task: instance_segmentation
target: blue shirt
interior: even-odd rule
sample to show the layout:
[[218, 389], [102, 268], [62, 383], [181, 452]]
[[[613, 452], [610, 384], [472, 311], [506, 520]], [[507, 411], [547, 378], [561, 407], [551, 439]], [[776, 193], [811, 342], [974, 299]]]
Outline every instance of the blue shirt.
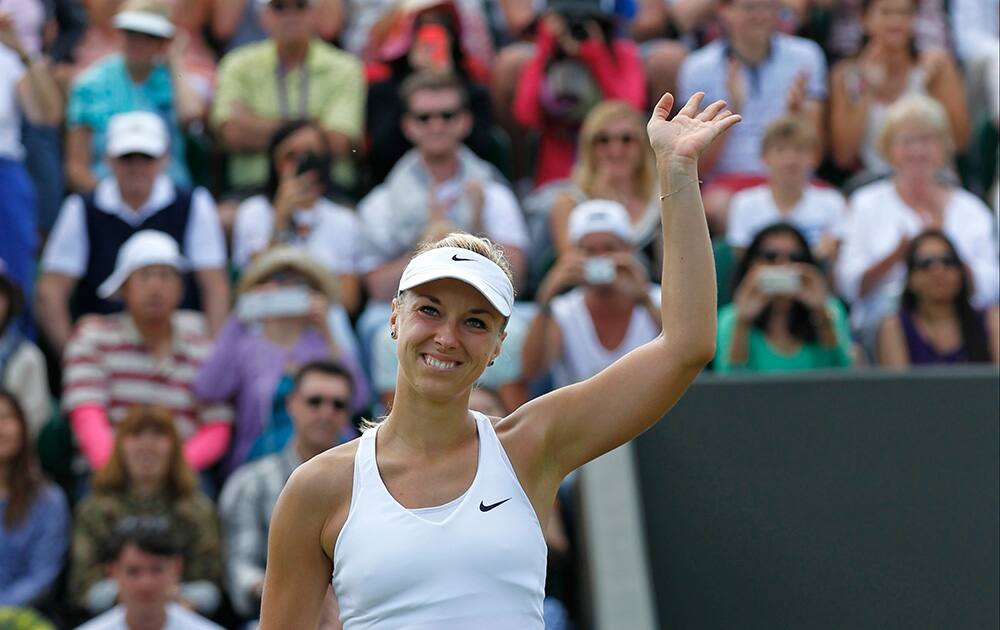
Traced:
[[191, 180], [185, 159], [185, 142], [178, 123], [171, 77], [166, 64], [157, 64], [143, 83], [133, 83], [122, 55], [112, 55], [95, 63], [74, 83], [69, 97], [66, 118], [68, 127], [85, 126], [92, 131], [92, 172], [97, 179], [103, 179], [111, 174], [105, 160], [106, 133], [108, 122], [113, 115], [133, 111], [148, 111], [160, 115], [166, 123], [170, 136], [172, 158], [166, 172], [176, 184], [183, 187], [190, 187]]
[[[763, 175], [767, 171], [760, 158], [761, 141], [768, 125], [787, 111], [787, 94], [799, 74], [807, 74], [806, 95], [808, 99], [826, 100], [826, 65], [822, 49], [813, 41], [778, 33], [772, 36], [770, 50], [766, 59], [758, 65], [744, 67], [745, 97], [739, 112], [743, 122], [729, 130], [725, 146], [713, 170], [717, 174], [737, 173]], [[682, 103], [697, 91], [705, 91], [704, 103], [710, 103], [720, 99], [730, 101], [727, 85], [727, 61], [731, 54], [727, 41], [719, 39], [690, 54], [681, 65], [679, 76], [679, 91]]]
[[7, 498], [0, 498], [0, 606], [20, 606], [29, 605], [45, 594], [55, 581], [62, 569], [69, 542], [70, 523], [67, 502], [62, 492], [54, 484], [46, 483], [41, 489], [24, 520], [14, 529], [8, 530], [3, 521], [8, 502]]

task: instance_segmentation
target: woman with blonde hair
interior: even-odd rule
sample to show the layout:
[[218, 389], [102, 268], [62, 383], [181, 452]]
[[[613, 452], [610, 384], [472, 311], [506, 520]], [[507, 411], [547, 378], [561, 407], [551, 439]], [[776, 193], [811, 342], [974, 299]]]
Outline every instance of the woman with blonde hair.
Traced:
[[938, 101], [927, 96], [913, 95], [900, 99], [890, 108], [877, 139], [877, 146], [893, 170], [893, 177], [859, 188], [849, 199], [849, 210], [836, 271], [840, 291], [851, 304], [852, 325], [870, 350], [874, 347], [875, 333], [883, 317], [895, 312], [905, 284], [906, 270], [905, 259], [912, 238], [928, 229], [941, 230], [954, 244], [961, 258], [970, 267], [973, 289], [973, 305], [980, 309], [996, 303], [1000, 289], [995, 223], [991, 211], [979, 198], [949, 182], [942, 174], [952, 161], [954, 146], [947, 111]]
[[673, 96], [660, 98], [648, 127], [662, 185], [663, 264], [661, 312], [664, 333], [589, 379], [536, 398], [502, 419], [469, 410], [471, 389], [501, 350], [515, 298], [510, 269], [500, 250], [487, 240], [465, 234], [453, 235], [419, 249], [402, 273], [388, 323], [399, 359], [393, 407], [385, 419], [361, 437], [325, 452], [299, 467], [287, 483], [271, 519], [260, 630], [315, 627], [331, 578], [344, 630], [411, 628], [506, 630], [542, 630], [546, 559], [543, 531], [551, 515], [558, 486], [569, 472], [646, 431], [669, 410], [714, 354], [716, 293], [712, 251], [698, 184], [697, 159], [720, 134], [739, 121], [720, 100], [701, 110], [702, 93], [698, 93], [670, 120]]
[[221, 599], [220, 583], [222, 569], [221, 544], [215, 508], [210, 499], [199, 491], [196, 473], [184, 460], [182, 444], [170, 412], [161, 407], [137, 406], [131, 409], [117, 430], [113, 452], [108, 464], [94, 474], [92, 492], [77, 505], [74, 521], [69, 582], [70, 595], [75, 605], [92, 615], [105, 611], [116, 603], [117, 584], [105, 576], [104, 565], [106, 546], [111, 540], [116, 524], [125, 519], [149, 520], [166, 523], [180, 544], [184, 561], [183, 577], [177, 597], [178, 601], [206, 615], [213, 615]]
[[605, 101], [593, 108], [586, 117], [579, 136], [577, 157], [572, 174], [572, 187], [557, 196], [553, 204], [549, 221], [551, 239], [557, 255], [561, 255], [572, 247], [568, 234], [569, 215], [576, 206], [589, 199], [608, 199], [619, 202], [628, 210], [634, 230], [633, 241], [637, 248], [645, 257], [651, 276], [655, 278], [659, 263], [658, 255], [659, 207], [654, 156], [644, 129], [643, 117], [630, 105], [622, 101]]
[[248, 459], [281, 450], [285, 444], [257, 441], [266, 434], [274, 416], [284, 412], [284, 392], [279, 392], [279, 385], [290, 380], [297, 367], [314, 360], [337, 359], [349, 369], [356, 385], [352, 405], [353, 412], [361, 411], [368, 404], [369, 390], [346, 314], [339, 306], [337, 284], [333, 276], [301, 248], [281, 244], [257, 256], [246, 269], [237, 286], [237, 305], [218, 335], [213, 352], [202, 365], [194, 383], [194, 391], [203, 401], [234, 401], [235, 415], [230, 450], [224, 461], [223, 471], [226, 475]]

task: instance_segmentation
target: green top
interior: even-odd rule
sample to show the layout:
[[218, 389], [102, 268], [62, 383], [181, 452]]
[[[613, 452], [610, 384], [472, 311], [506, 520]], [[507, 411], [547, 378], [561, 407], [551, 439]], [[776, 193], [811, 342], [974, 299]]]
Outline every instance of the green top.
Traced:
[[745, 365], [732, 365], [728, 360], [733, 336], [737, 323], [737, 314], [735, 304], [729, 304], [721, 308], [718, 315], [717, 350], [714, 365], [716, 373], [727, 373], [741, 371], [773, 372], [846, 367], [851, 367], [851, 340], [846, 312], [838, 300], [830, 297], [827, 306], [838, 341], [837, 346], [829, 349], [821, 347], [818, 343], [805, 343], [793, 354], [786, 354], [774, 348], [768, 341], [764, 332], [754, 327], [750, 328], [748, 338], [748, 358]]
[[[362, 64], [357, 58], [320, 40], [311, 41], [304, 64], [283, 75], [279, 74], [276, 46], [271, 39], [239, 47], [222, 58], [218, 71], [218, 81], [211, 118], [212, 125], [217, 127], [230, 117], [237, 102], [241, 103], [258, 116], [267, 119], [314, 118], [324, 129], [340, 132], [356, 140], [361, 139], [366, 89]], [[237, 189], [260, 187], [266, 182], [268, 171], [267, 157], [264, 152], [231, 154], [229, 161], [230, 184]]]

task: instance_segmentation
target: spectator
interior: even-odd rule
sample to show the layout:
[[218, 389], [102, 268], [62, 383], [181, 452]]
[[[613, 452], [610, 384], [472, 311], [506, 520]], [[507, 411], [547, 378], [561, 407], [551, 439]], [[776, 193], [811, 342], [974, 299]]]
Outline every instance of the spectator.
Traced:
[[[459, 81], [451, 75], [417, 73], [405, 81], [401, 91], [408, 110], [402, 122], [404, 132], [415, 146], [395, 166], [385, 182], [363, 199], [359, 206], [369, 252], [363, 264], [367, 272], [364, 281], [370, 298], [384, 304], [394, 297], [401, 273], [412, 252], [420, 242], [437, 239], [457, 229], [487, 236], [503, 245], [506, 256], [511, 260], [516, 279], [522, 280], [525, 267], [524, 252], [528, 242], [524, 220], [514, 195], [501, 181], [495, 169], [472, 154], [461, 142], [471, 128], [471, 117], [467, 109], [467, 97]], [[383, 323], [386, 319], [381, 312], [377, 319]]]
[[110, 164], [104, 159], [107, 149], [110, 119], [116, 114], [138, 110], [151, 112], [161, 117], [169, 131], [170, 158], [165, 166], [174, 183], [183, 187], [190, 186], [191, 178], [185, 159], [184, 129], [205, 116], [205, 99], [194, 89], [180, 60], [180, 47], [171, 43], [176, 29], [169, 17], [169, 9], [159, 0], [128, 0], [115, 15], [112, 25], [122, 33], [121, 53], [108, 56], [95, 63], [76, 79], [70, 92], [67, 113], [66, 176], [69, 189], [82, 193], [91, 191], [111, 173]]
[[[648, 280], [648, 273], [637, 261], [631, 239], [633, 230], [627, 210], [617, 202], [602, 200], [589, 200], [576, 207], [569, 217], [568, 236], [574, 248], [561, 255], [543, 281], [536, 295], [539, 309], [525, 340], [523, 354], [523, 369], [526, 377], [538, 377], [552, 369], [555, 387], [561, 387], [589, 378], [632, 350], [656, 337], [661, 331], [659, 301], [661, 288]], [[555, 297], [561, 292], [570, 288], [569, 293]]]
[[[211, 15], [211, 31], [223, 52], [227, 53], [242, 45], [257, 42], [267, 38], [267, 33], [261, 23], [260, 13], [267, 5], [267, 0], [213, 0]], [[317, 34], [325, 41], [333, 41], [340, 36], [345, 16], [344, 0], [314, 0], [316, 7]], [[375, 4], [374, 0], [365, 0], [366, 4]]]
[[175, 594], [179, 588], [183, 591], [182, 574], [186, 569], [182, 553], [172, 538], [173, 531], [163, 522], [134, 519], [126, 519], [113, 530], [108, 557], [109, 580], [118, 595], [118, 605], [98, 617], [79, 627], [78, 630], [134, 630], [140, 628], [151, 628], [197, 630], [223, 630], [219, 626], [200, 616], [175, 600]]
[[177, 310], [183, 287], [180, 271], [185, 265], [175, 242], [167, 234], [144, 229], [131, 237], [120, 249], [114, 272], [97, 290], [103, 298], [120, 295], [126, 305], [124, 313], [86, 318], [77, 328], [65, 351], [63, 406], [68, 414], [76, 440], [93, 470], [100, 470], [112, 455], [115, 428], [124, 420], [129, 408], [135, 405], [159, 404], [170, 409], [184, 444], [184, 454], [189, 464], [199, 470], [207, 469], [223, 455], [229, 442], [232, 416], [229, 407], [221, 404], [203, 404], [197, 400], [192, 389], [195, 372], [212, 349], [204, 319], [200, 314]]
[[[270, 36], [268, 40], [246, 45], [227, 54], [220, 62], [217, 88], [211, 120], [224, 144], [234, 154], [229, 157], [229, 185], [240, 192], [263, 187], [267, 180], [267, 157], [264, 152], [277, 129], [287, 120], [305, 118], [319, 120], [338, 164], [346, 168], [362, 133], [365, 88], [362, 67], [358, 60], [316, 38], [316, 8], [311, 0], [269, 0], [261, 13], [262, 23]], [[337, 181], [343, 184], [350, 178], [340, 169]]]
[[263, 253], [247, 268], [240, 280], [236, 313], [230, 317], [219, 336], [211, 355], [198, 372], [194, 387], [198, 397], [213, 401], [234, 401], [236, 416], [232, 445], [223, 466], [226, 475], [252, 456], [261, 456], [282, 448], [266, 439], [276, 416], [284, 412], [284, 397], [276, 395], [279, 385], [300, 366], [310, 361], [337, 359], [350, 370], [355, 383], [352, 411], [360, 411], [367, 406], [369, 393], [347, 317], [330, 317], [330, 310], [338, 305], [336, 284], [325, 270], [306, 253], [289, 246], [280, 246]]
[[882, 322], [878, 338], [878, 360], [880, 365], [895, 367], [925, 364], [979, 362], [1000, 364], [1000, 311], [995, 305], [984, 311], [975, 310], [970, 303], [970, 286], [969, 277], [955, 248], [946, 235], [939, 230], [928, 230], [917, 236], [910, 244], [906, 257], [906, 280], [899, 311]]
[[[356, 432], [350, 422], [350, 405], [353, 395], [352, 376], [342, 366], [328, 361], [306, 363], [295, 375], [294, 386], [287, 399], [293, 430], [292, 439], [282, 451], [244, 465], [229, 478], [221, 494], [219, 508], [224, 531], [226, 580], [227, 590], [236, 612], [244, 618], [258, 618], [267, 556], [267, 540], [270, 517], [281, 491], [291, 474], [300, 464], [325, 451], [356, 436]], [[335, 601], [330, 594], [328, 603], [334, 604], [331, 618], [336, 619]]]
[[[647, 81], [647, 96], [654, 99], [666, 92], [677, 93], [677, 79], [679, 69], [688, 51], [685, 40], [702, 17], [690, 14], [702, 12], [693, 6], [688, 12], [690, 16], [683, 16], [685, 5], [695, 4], [712, 10], [715, 0], [697, 0], [686, 2], [674, 0], [640, 0], [636, 3], [636, 13], [630, 24], [630, 34], [640, 45]], [[655, 102], [650, 102], [649, 108], [655, 106]]]
[[553, 0], [547, 3], [548, 11], [539, 23], [534, 57], [525, 66], [518, 81], [513, 103], [515, 117], [519, 123], [540, 133], [534, 180], [536, 187], [569, 176], [573, 164], [577, 133], [589, 109], [602, 100], [615, 99], [625, 101], [641, 112], [645, 107], [645, 79], [638, 47], [633, 41], [619, 34], [614, 2], [607, 0]]
[[768, 169], [769, 181], [765, 184], [738, 192], [733, 196], [727, 230], [727, 241], [740, 257], [758, 232], [769, 225], [781, 222], [791, 223], [806, 237], [813, 255], [821, 263], [832, 262], [837, 249], [847, 206], [842, 195], [836, 190], [811, 184], [808, 180], [820, 161], [821, 148], [814, 127], [799, 116], [783, 116], [769, 125], [762, 140], [762, 159]]
[[742, 116], [741, 124], [715, 144], [699, 160], [700, 171], [712, 177], [705, 191], [705, 209], [713, 233], [725, 233], [730, 196], [742, 189], [766, 182], [766, 168], [761, 159], [761, 141], [766, 127], [781, 115], [791, 112], [804, 115], [814, 127], [822, 143], [823, 107], [826, 97], [826, 67], [822, 51], [814, 42], [776, 32], [779, 0], [721, 0], [719, 11], [727, 35], [688, 55], [680, 70], [679, 87], [681, 98], [686, 99], [699, 90], [705, 92], [705, 103], [724, 98], [730, 109]]
[[588, 199], [608, 199], [621, 203], [628, 212], [633, 231], [630, 241], [635, 245], [652, 277], [659, 277], [660, 202], [658, 198], [654, 156], [648, 142], [643, 118], [627, 103], [620, 101], [606, 101], [594, 107], [587, 116], [581, 129], [576, 164], [573, 171], [573, 188], [557, 196], [553, 205], [550, 220], [550, 231], [557, 254], [561, 255], [574, 247], [567, 233], [570, 214], [577, 205]]
[[24, 336], [21, 323], [24, 301], [20, 288], [7, 276], [4, 262], [0, 258], [0, 387], [14, 393], [24, 411], [28, 427], [28, 444], [34, 444], [44, 424], [48, 421], [51, 410], [49, 386], [45, 359], [38, 347]]
[[994, 218], [983, 202], [970, 193], [944, 182], [939, 173], [952, 161], [952, 139], [946, 110], [938, 101], [926, 96], [913, 95], [901, 98], [891, 107], [877, 139], [877, 147], [894, 171], [894, 177], [859, 188], [851, 197], [841, 253], [838, 258], [837, 278], [841, 293], [851, 304], [851, 324], [868, 350], [874, 349], [874, 338], [881, 319], [897, 310], [897, 301], [905, 283], [904, 259], [911, 239], [926, 228], [941, 229], [954, 244], [962, 260], [971, 267], [972, 304], [980, 310], [996, 303], [1000, 292], [1000, 275]]
[[266, 193], [248, 198], [238, 207], [233, 236], [233, 261], [238, 268], [245, 268], [252, 258], [272, 245], [286, 243], [301, 247], [338, 278], [341, 303], [351, 313], [356, 313], [360, 308], [362, 298], [358, 266], [362, 255], [360, 222], [353, 210], [331, 201], [328, 196], [334, 192], [329, 175], [332, 156], [323, 131], [316, 123], [304, 120], [287, 121], [275, 134], [268, 148], [270, 164]]
[[65, 497], [57, 487], [44, 479], [36, 461], [26, 417], [14, 393], [0, 389], [0, 606], [27, 607], [40, 604], [50, 594], [63, 567], [69, 540], [69, 513]]
[[156, 115], [145, 111], [115, 115], [109, 125], [107, 157], [113, 175], [102, 180], [93, 192], [69, 197], [65, 202], [42, 257], [37, 306], [39, 323], [50, 342], [58, 351], [63, 349], [71, 332], [72, 320], [88, 313], [106, 314], [120, 310], [122, 306], [99, 294], [98, 287], [111, 275], [114, 262], [124, 242], [140, 231], [150, 229], [164, 232], [178, 242], [193, 268], [193, 274], [185, 277], [184, 308], [203, 310], [212, 331], [219, 329], [229, 307], [229, 289], [225, 271], [225, 242], [212, 198], [206, 190], [178, 188], [164, 173], [168, 140], [165, 126]]
[[969, 132], [964, 88], [956, 63], [946, 51], [938, 49], [917, 53], [914, 43], [913, 26], [918, 0], [864, 0], [863, 5], [863, 18], [866, 42], [856, 57], [839, 62], [831, 71], [831, 152], [836, 166], [846, 170], [854, 170], [860, 165], [863, 169], [862, 177], [867, 180], [888, 174], [891, 168], [877, 149], [876, 138], [891, 105], [901, 97], [912, 94], [926, 94], [937, 100], [946, 108], [953, 146], [959, 148], [965, 145]]
[[805, 237], [790, 223], [778, 223], [765, 228], [756, 235], [735, 271], [733, 302], [720, 309], [715, 370], [721, 373], [743, 370], [754, 371], [787, 371], [851, 366], [851, 340], [846, 314], [838, 301], [829, 291], [823, 272], [814, 258]]
[[472, 119], [471, 129], [463, 142], [478, 156], [487, 158], [493, 146], [492, 118], [489, 94], [477, 80], [482, 74], [465, 50], [462, 35], [463, 24], [456, 4], [451, 0], [421, 2], [420, 9], [400, 10], [396, 35], [383, 42], [379, 53], [381, 60], [388, 64], [389, 76], [370, 85], [366, 105], [366, 128], [369, 141], [368, 160], [373, 184], [381, 183], [396, 163], [412, 146], [400, 124], [406, 109], [400, 91], [403, 81], [416, 72], [432, 71], [452, 73], [459, 79], [468, 97], [468, 109]]
[[6, 263], [8, 276], [14, 279], [29, 300], [33, 295], [33, 284], [37, 238], [37, 192], [25, 166], [25, 149], [21, 141], [21, 111], [31, 123], [39, 125], [57, 125], [61, 123], [63, 112], [61, 94], [49, 72], [47, 65], [37, 53], [29, 52], [16, 30], [12, 16], [7, 14], [5, 6], [0, 9], [0, 188], [3, 192], [0, 196], [0, 256]]
[[70, 595], [74, 604], [92, 615], [105, 611], [127, 596], [113, 577], [105, 577], [102, 554], [113, 538], [116, 526], [129, 521], [164, 527], [163, 538], [173, 538], [184, 561], [182, 580], [174, 597], [176, 601], [205, 614], [213, 614], [219, 603], [222, 562], [219, 529], [213, 504], [198, 488], [197, 476], [185, 461], [182, 444], [170, 411], [163, 407], [136, 406], [130, 408], [116, 436], [113, 453], [107, 465], [94, 475], [92, 493], [82, 499], [76, 508], [69, 582]]

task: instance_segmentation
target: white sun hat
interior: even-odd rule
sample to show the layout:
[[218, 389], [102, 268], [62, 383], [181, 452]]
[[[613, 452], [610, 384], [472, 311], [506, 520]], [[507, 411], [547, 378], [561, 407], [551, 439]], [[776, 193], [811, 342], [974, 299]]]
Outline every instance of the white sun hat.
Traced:
[[97, 294], [104, 299], [110, 298], [117, 292], [132, 273], [141, 268], [156, 265], [165, 265], [173, 267], [179, 272], [185, 271], [188, 267], [186, 260], [180, 253], [177, 242], [168, 234], [155, 230], [141, 230], [132, 235], [119, 249], [113, 273], [98, 287]]
[[155, 113], [142, 111], [134, 111], [117, 114], [111, 117], [108, 123], [106, 152], [109, 157], [115, 158], [132, 153], [139, 153], [155, 157], [160, 157], [166, 154], [169, 144], [169, 135], [163, 119]]
[[512, 311], [514, 300], [514, 292], [512, 284], [502, 269], [490, 259], [464, 248], [442, 247], [429, 250], [411, 259], [402, 274], [397, 295], [408, 289], [439, 279], [450, 278], [462, 281], [474, 287], [505, 317], [509, 317]]
[[628, 212], [622, 204], [614, 201], [602, 199], [592, 199], [579, 204], [571, 211], [568, 224], [568, 235], [571, 243], [577, 243], [586, 236], [593, 233], [611, 233], [626, 241], [631, 242], [633, 230]]
[[116, 29], [140, 33], [166, 39], [172, 38], [176, 31], [174, 24], [165, 16], [156, 12], [136, 9], [127, 9], [116, 14], [111, 22]]

